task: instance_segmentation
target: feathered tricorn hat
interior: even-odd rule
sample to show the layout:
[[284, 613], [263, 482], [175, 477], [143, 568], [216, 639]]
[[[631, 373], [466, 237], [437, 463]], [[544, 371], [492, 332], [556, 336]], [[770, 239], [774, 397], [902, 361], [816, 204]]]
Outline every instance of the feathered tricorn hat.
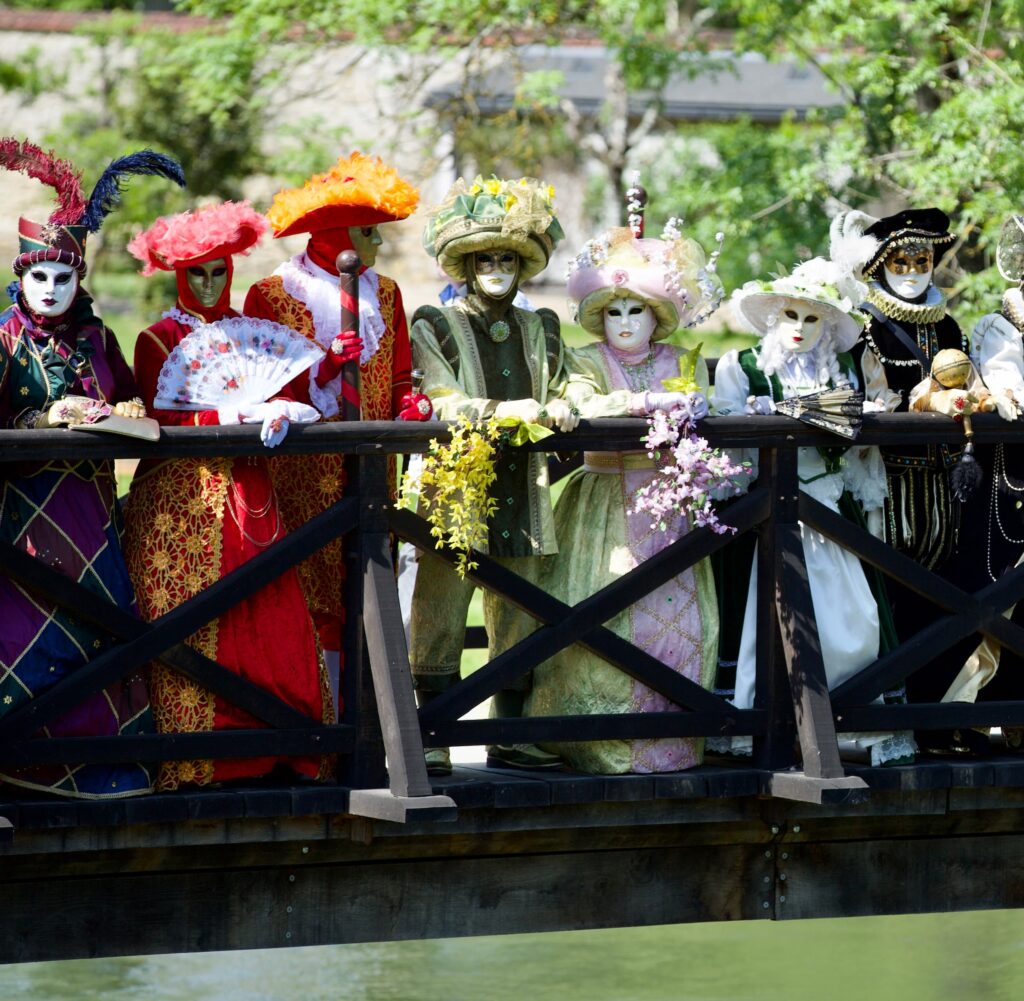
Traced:
[[20, 253], [11, 266], [19, 277], [26, 268], [41, 261], [54, 261], [72, 266], [82, 277], [86, 274], [85, 247], [87, 235], [98, 231], [107, 215], [120, 203], [121, 184], [125, 175], [156, 175], [166, 177], [184, 188], [185, 180], [180, 164], [171, 157], [148, 150], [143, 150], [115, 160], [104, 171], [87, 200], [81, 188], [81, 173], [68, 161], [60, 159], [30, 142], [6, 137], [0, 139], [0, 168], [22, 172], [53, 188], [57, 194], [58, 206], [43, 224], [23, 217], [19, 219], [19, 235]]
[[147, 229], [137, 235], [128, 245], [128, 251], [144, 264], [142, 275], [149, 276], [157, 269], [168, 271], [248, 252], [259, 240], [269, 226], [265, 217], [245, 202], [227, 202], [204, 205], [192, 211], [159, 218]]
[[830, 257], [839, 268], [842, 275], [839, 285], [841, 292], [856, 304], [862, 302], [867, 291], [865, 283], [875, 277], [876, 273], [894, 247], [914, 243], [940, 245], [952, 242], [956, 236], [949, 232], [950, 218], [938, 208], [910, 209], [880, 219], [855, 210], [841, 213], [833, 218], [830, 228]]
[[406, 218], [416, 209], [419, 197], [417, 189], [401, 178], [395, 170], [378, 158], [371, 158], [357, 151], [341, 159], [325, 173], [314, 175], [302, 187], [284, 190], [276, 194], [267, 215], [276, 238], [298, 233], [356, 226], [370, 226]]

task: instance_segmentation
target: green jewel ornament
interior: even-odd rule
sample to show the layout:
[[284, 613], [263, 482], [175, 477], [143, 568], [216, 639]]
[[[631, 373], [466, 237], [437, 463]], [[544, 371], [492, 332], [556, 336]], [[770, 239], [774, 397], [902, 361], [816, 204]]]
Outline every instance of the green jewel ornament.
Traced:
[[510, 335], [510, 325], [504, 320], [498, 320], [490, 325], [488, 332], [489, 336], [494, 343], [501, 343], [507, 340]]

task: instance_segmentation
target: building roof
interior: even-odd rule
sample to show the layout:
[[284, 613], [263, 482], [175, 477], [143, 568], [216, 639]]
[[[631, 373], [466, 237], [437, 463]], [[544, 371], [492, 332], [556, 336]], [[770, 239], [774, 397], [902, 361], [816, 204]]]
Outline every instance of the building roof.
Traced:
[[157, 28], [177, 32], [193, 31], [210, 24], [211, 20], [160, 9], [146, 9], [140, 12], [130, 10], [98, 11], [54, 10], [0, 7], [0, 31], [13, 32], [70, 33], [83, 26], [109, 21], [113, 15], [139, 13], [146, 28], [152, 29]]
[[[791, 112], [802, 118], [810, 109], [842, 106], [843, 98], [827, 88], [825, 78], [815, 67], [790, 61], [770, 62], [756, 54], [736, 55], [726, 50], [707, 55], [696, 54], [687, 57], [696, 72], [679, 74], [671, 80], [663, 96], [665, 117], [672, 121], [728, 120], [742, 115], [761, 122], [775, 122]], [[573, 102], [582, 114], [596, 114], [604, 100], [607, 51], [603, 46], [555, 46], [529, 45], [516, 50], [514, 57], [477, 76], [471, 85], [475, 105], [483, 114], [497, 114], [511, 109], [515, 103], [515, 92], [524, 73], [558, 70], [565, 76], [559, 94]], [[460, 80], [438, 84], [427, 96], [426, 105], [438, 110], [458, 104], [465, 91]], [[652, 93], [638, 92], [630, 96], [630, 112], [640, 116], [652, 100]]]

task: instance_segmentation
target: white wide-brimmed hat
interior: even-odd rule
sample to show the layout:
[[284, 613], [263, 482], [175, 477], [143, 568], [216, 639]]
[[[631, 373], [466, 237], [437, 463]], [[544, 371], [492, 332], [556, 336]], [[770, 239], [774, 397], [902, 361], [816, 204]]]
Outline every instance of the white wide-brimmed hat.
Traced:
[[859, 338], [866, 319], [854, 310], [852, 301], [840, 295], [837, 287], [838, 269], [830, 260], [818, 257], [798, 265], [791, 274], [777, 277], [770, 281], [751, 281], [733, 294], [733, 304], [755, 333], [763, 335], [768, 332], [770, 319], [776, 316], [786, 299], [797, 299], [814, 303], [821, 307], [824, 317], [835, 325], [835, 348], [837, 352], [849, 351]]

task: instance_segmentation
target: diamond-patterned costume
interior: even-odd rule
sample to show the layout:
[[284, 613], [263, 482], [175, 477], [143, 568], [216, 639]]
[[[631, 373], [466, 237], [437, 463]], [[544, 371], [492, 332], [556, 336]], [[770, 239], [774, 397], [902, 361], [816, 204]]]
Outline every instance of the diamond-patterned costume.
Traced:
[[[136, 611], [132, 588], [121, 550], [113, 463], [109, 461], [56, 462], [7, 465], [0, 472], [0, 537], [122, 608]], [[50, 404], [69, 394], [116, 402], [136, 396], [135, 383], [112, 334], [92, 313], [90, 296], [80, 290], [71, 310], [54, 321], [37, 322], [18, 304], [0, 314], [0, 426], [11, 428], [31, 410], [45, 411]], [[7, 715], [90, 662], [113, 645], [109, 635], [0, 576], [0, 717]], [[151, 732], [152, 722], [144, 681], [137, 673], [86, 699], [79, 707], [42, 729], [49, 736], [107, 736]], [[108, 765], [42, 766], [0, 773], [0, 779], [13, 784], [79, 798], [121, 798], [151, 791], [150, 777], [144, 765], [129, 763]]]

